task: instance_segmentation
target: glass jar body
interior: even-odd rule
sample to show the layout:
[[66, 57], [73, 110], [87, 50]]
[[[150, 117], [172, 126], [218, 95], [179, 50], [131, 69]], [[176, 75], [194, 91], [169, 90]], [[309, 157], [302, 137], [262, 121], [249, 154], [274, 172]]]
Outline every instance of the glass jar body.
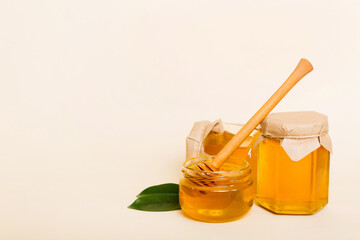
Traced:
[[258, 153], [258, 175], [256, 203], [275, 213], [282, 214], [313, 214], [325, 206], [328, 202], [329, 170], [329, 166], [330, 152], [321, 146], [317, 149], [298, 161], [291, 160], [280, 144], [280, 139], [276, 138], [266, 138], [259, 144]]
[[183, 176], [180, 181], [179, 186], [179, 197], [180, 205], [184, 214], [194, 219], [207, 222], [226, 222], [235, 220], [240, 218], [250, 210], [253, 204], [253, 184], [250, 175], [250, 169], [249, 165], [246, 161], [241, 159], [231, 158], [226, 162], [218, 172], [206, 172], [193, 169], [196, 164], [204, 161], [210, 158], [208, 155], [187, 160], [184, 164], [183, 172]]

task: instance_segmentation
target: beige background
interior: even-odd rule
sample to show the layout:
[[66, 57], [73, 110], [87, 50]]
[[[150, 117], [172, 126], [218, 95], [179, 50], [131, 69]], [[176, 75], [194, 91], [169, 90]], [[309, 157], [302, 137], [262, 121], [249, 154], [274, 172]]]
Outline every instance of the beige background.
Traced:
[[[359, 146], [360, 34], [360, 2], [342, 0], [250, 1], [168, 1], [135, 1], [35, 0], [31, 1], [1, 0], [0, 8], [0, 240], [95, 239], [360, 239]], [[222, 224], [210, 224], [194, 221], [184, 217], [180, 211], [157, 213], [135, 211], [126, 208], [143, 188], [161, 183], [178, 181], [185, 154], [185, 139], [194, 121], [220, 118], [228, 122], [244, 123], [288, 76], [301, 57], [306, 57], [314, 64], [314, 71], [299, 83], [274, 111], [314, 110], [328, 115], [334, 147], [331, 163], [330, 204], [315, 216], [277, 216], [255, 206], [246, 217], [238, 221]]]

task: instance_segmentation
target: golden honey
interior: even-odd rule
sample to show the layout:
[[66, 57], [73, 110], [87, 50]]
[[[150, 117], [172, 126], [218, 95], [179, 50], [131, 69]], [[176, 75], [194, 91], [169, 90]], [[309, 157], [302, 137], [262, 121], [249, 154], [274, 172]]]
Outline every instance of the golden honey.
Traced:
[[313, 214], [325, 206], [328, 202], [329, 168], [329, 163], [330, 155], [329, 151], [322, 146], [313, 151], [299, 161], [295, 161], [291, 160], [280, 144], [280, 139], [272, 138], [266, 138], [259, 144], [258, 153], [258, 171], [257, 194], [256, 202], [260, 205], [273, 212], [281, 214]]
[[[262, 133], [257, 129], [253, 131], [253, 132], [234, 152], [231, 156], [237, 158], [244, 159], [250, 163], [251, 170], [251, 174], [250, 174], [255, 186], [256, 186], [257, 174], [257, 151], [258, 153], [257, 147], [259, 146], [254, 147], [255, 143], [257, 139]], [[234, 135], [230, 133], [225, 131], [226, 132], [220, 133], [210, 132], [206, 138], [205, 138], [203, 143], [204, 147], [204, 152], [209, 155], [216, 155], [226, 144]], [[227, 125], [233, 125], [238, 127], [242, 125], [232, 124]]]
[[209, 159], [208, 155], [187, 160], [184, 164], [183, 170], [183, 175], [179, 185], [179, 199], [182, 210], [184, 214], [194, 219], [207, 222], [226, 222], [235, 220], [240, 218], [250, 210], [253, 204], [253, 185], [250, 173], [250, 167], [248, 162], [244, 160], [231, 157], [217, 172], [206, 172], [198, 170], [194, 167], [199, 163]]

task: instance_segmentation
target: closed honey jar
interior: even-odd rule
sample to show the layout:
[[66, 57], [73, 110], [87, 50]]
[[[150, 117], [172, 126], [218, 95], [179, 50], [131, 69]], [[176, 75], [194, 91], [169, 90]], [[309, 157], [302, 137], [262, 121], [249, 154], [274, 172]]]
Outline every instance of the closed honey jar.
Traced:
[[258, 172], [256, 202], [261, 206], [275, 213], [282, 214], [312, 214], [318, 211], [328, 203], [329, 175], [329, 169], [330, 153], [332, 148], [330, 138], [328, 134], [328, 121], [325, 115], [315, 112], [287, 112], [285, 113], [274, 113], [269, 115], [261, 124], [262, 134], [258, 140], [259, 144], [258, 151]]

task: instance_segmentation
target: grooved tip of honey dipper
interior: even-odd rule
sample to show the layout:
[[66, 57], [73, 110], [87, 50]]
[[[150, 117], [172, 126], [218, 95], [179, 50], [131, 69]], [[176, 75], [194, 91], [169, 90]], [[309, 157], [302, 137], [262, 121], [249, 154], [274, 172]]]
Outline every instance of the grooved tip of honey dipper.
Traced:
[[197, 165], [198, 169], [202, 170], [203, 171], [217, 171], [217, 170], [213, 165], [211, 162], [203, 162], [198, 164]]

